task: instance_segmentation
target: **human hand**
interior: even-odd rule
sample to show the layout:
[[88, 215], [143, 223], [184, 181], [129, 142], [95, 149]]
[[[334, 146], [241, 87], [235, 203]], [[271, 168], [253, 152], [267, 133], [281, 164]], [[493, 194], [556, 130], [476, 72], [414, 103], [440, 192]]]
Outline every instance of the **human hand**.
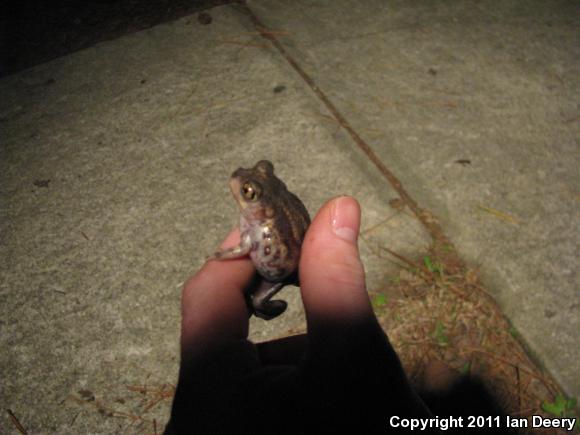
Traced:
[[[308, 327], [308, 334], [254, 345], [248, 339], [248, 312], [243, 291], [251, 282], [254, 271], [250, 259], [238, 259], [225, 262], [208, 262], [184, 287], [182, 301], [181, 368], [170, 421], [165, 433], [312, 433], [354, 430], [358, 433], [386, 433], [389, 428], [389, 416], [429, 417], [429, 411], [411, 388], [397, 356], [374, 315], [365, 286], [364, 270], [358, 254], [357, 240], [360, 223], [360, 207], [353, 198], [341, 197], [330, 200], [322, 207], [313, 221], [304, 239], [299, 270], [302, 296]], [[239, 239], [239, 231], [235, 230], [225, 240], [224, 247], [233, 246]]]

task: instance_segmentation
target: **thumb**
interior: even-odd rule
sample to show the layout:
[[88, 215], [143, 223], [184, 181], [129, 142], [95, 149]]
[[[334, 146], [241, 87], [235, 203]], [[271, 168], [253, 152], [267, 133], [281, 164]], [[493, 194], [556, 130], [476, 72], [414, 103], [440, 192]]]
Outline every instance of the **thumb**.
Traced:
[[303, 245], [299, 269], [302, 295], [308, 324], [309, 336], [315, 336], [319, 333], [326, 335], [329, 327], [336, 329], [337, 324], [349, 329], [355, 325], [374, 323], [375, 319], [365, 285], [364, 269], [359, 256], [357, 241], [360, 224], [360, 206], [354, 198], [343, 196], [331, 200], [324, 205], [314, 219], [306, 235]]

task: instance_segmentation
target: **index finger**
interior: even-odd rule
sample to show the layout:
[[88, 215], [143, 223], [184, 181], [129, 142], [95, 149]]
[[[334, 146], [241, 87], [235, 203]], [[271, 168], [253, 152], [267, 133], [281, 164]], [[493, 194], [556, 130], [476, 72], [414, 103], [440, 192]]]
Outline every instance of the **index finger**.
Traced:
[[[181, 343], [182, 355], [191, 358], [199, 354], [233, 341], [247, 339], [249, 318], [243, 290], [251, 283], [254, 272], [254, 268], [249, 258], [241, 258], [223, 261], [207, 261], [197, 273], [186, 282], [182, 294], [182, 326]], [[223, 248], [234, 246], [238, 243], [240, 238], [239, 229], [235, 228], [227, 237], [222, 245]]]

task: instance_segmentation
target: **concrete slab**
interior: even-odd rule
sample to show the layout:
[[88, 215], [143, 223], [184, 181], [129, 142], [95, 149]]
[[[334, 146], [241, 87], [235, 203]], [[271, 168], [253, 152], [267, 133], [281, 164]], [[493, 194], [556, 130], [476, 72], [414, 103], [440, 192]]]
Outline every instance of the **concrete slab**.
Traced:
[[428, 3], [327, 1], [289, 4], [274, 0], [249, 2], [268, 28], [289, 32], [279, 39], [355, 128], [359, 131], [422, 206], [433, 210], [465, 259], [480, 267], [486, 284], [493, 290], [501, 306], [533, 350], [570, 395], [580, 395], [578, 342], [580, 338], [580, 294], [578, 290], [579, 203], [580, 173], [578, 106], [580, 67], [579, 5], [568, 2], [464, 2]]
[[[0, 160], [1, 230], [0, 335], [2, 377], [0, 405], [13, 411], [31, 433], [102, 433], [154, 431], [166, 422], [169, 400], [131, 421], [143, 409], [141, 400], [155, 387], [176, 380], [180, 286], [238, 219], [226, 183], [231, 170], [268, 157], [291, 189], [301, 196], [312, 213], [330, 196], [347, 192], [363, 203], [363, 229], [379, 227], [361, 246], [371, 289], [378, 287], [394, 266], [376, 253], [376, 246], [386, 246], [409, 255], [424, 248], [430, 240], [414, 219], [387, 206], [395, 193], [337, 124], [328, 119], [326, 110], [275, 49], [259, 36], [245, 15], [233, 6], [212, 9], [213, 23], [205, 27], [190, 17], [105, 43], [0, 80]], [[261, 1], [248, 4], [270, 27], [287, 30], [281, 40], [418, 199], [437, 213], [462, 253], [480, 265], [502, 305], [534, 349], [570, 393], [578, 396], [578, 301], [575, 254], [578, 243], [578, 157], [577, 153], [578, 35], [569, 2], [551, 6], [539, 2], [461, 3], [465, 6], [371, 2], [355, 8], [343, 1], [304, 3]], [[289, 313], [276, 321], [252, 323], [252, 338], [261, 340], [301, 326], [301, 311], [296, 292], [283, 291], [293, 302]], [[488, 211], [493, 208], [517, 218], [519, 223], [506, 222]], [[3, 432], [14, 428], [4, 413], [0, 423]], [[149, 386], [143, 395], [126, 388]], [[469, 158], [471, 165], [454, 163]]]
[[[324, 109], [276, 51], [245, 40], [257, 38], [247, 19], [233, 8], [225, 7], [213, 10], [211, 27], [188, 18], [98, 45], [7, 78], [0, 81], [2, 227], [1, 337], [2, 409], [11, 409], [31, 433], [80, 433], [153, 432], [153, 419], [161, 426], [166, 420], [170, 399], [141, 416], [143, 395], [134, 391], [137, 386], [150, 390], [175, 381], [177, 373], [181, 282], [194, 273], [238, 219], [228, 188], [229, 174], [239, 166], [248, 166], [265, 157], [273, 161], [281, 178], [302, 197], [313, 214], [327, 198], [345, 192], [361, 199], [365, 229], [382, 222], [396, 230], [388, 245], [409, 253], [409, 241], [423, 248], [429, 241], [413, 218], [389, 208], [388, 200], [396, 196], [337, 127], [324, 119]], [[288, 313], [272, 322], [253, 321], [251, 338], [260, 339], [276, 336], [304, 325], [298, 291], [283, 291], [292, 303]], [[387, 259], [372, 255], [373, 244], [385, 243], [384, 238], [372, 233], [363, 249], [371, 288], [379, 286], [393, 266]], [[2, 426], [7, 432], [14, 427], [3, 412]]]

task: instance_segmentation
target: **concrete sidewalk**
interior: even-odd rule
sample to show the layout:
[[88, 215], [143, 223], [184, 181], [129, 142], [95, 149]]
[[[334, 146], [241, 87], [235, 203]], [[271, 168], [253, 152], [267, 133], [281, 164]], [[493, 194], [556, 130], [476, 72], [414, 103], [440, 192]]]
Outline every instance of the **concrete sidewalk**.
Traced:
[[[169, 400], [132, 424], [129, 418], [106, 418], [111, 403], [128, 414], [138, 412], [134, 390], [150, 387], [141, 397], [154, 397], [153, 386], [175, 382], [177, 373], [181, 283], [195, 271], [237, 221], [236, 209], [227, 187], [231, 171], [266, 157], [274, 162], [277, 172], [314, 214], [328, 197], [343, 193], [357, 196], [363, 208], [363, 230], [383, 224], [361, 247], [370, 289], [377, 288], [396, 270], [389, 260], [376, 255], [375, 246], [386, 246], [410, 257], [422, 252], [431, 240], [416, 219], [387, 205], [396, 193], [277, 50], [259, 34], [243, 10], [228, 5], [211, 10], [212, 24], [203, 26], [192, 16], [111, 41], [0, 80], [1, 295], [0, 324], [1, 409], [11, 409], [31, 433], [141, 433], [162, 427], [167, 418]], [[577, 272], [580, 172], [578, 138], [580, 7], [572, 2], [463, 2], [437, 3], [320, 1], [309, 3], [259, 0], [247, 4], [372, 147], [422, 206], [432, 210], [465, 259], [481, 267], [484, 280], [529, 346], [571, 396], [580, 396], [579, 366], [580, 306]], [[304, 325], [298, 293], [287, 288], [282, 297], [292, 302], [288, 313], [272, 322], [252, 321], [252, 339], [272, 338]], [[16, 433], [7, 415], [2, 413], [0, 432]]]

